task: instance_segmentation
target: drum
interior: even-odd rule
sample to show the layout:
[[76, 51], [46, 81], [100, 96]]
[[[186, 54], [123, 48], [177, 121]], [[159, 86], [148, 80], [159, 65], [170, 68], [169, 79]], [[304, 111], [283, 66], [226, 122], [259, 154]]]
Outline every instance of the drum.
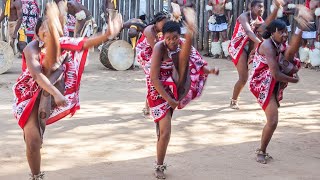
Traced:
[[0, 41], [0, 74], [5, 73], [6, 71], [10, 69], [13, 63], [14, 57], [14, 53], [12, 47], [7, 43], [3, 41]]
[[133, 64], [134, 62], [134, 51], [129, 43], [123, 40], [114, 40], [106, 43], [102, 46], [100, 54], [100, 60], [102, 64], [106, 67], [110, 69], [117, 70], [121, 71], [129, 69]]

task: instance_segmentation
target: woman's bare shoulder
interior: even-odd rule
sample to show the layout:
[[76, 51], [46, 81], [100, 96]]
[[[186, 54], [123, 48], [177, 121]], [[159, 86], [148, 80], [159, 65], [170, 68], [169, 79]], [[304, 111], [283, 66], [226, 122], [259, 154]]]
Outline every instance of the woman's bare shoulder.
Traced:
[[144, 30], [145, 37], [146, 36], [151, 36], [152, 35], [152, 31], [153, 25], [151, 25], [147, 26]]
[[156, 50], [161, 50], [161, 51], [165, 49], [164, 40], [157, 42], [154, 47], [154, 50], [158, 49]]
[[40, 49], [39, 46], [39, 42], [35, 40], [34, 40], [28, 44], [23, 51], [23, 52], [26, 57], [31, 57], [35, 55], [38, 55]]

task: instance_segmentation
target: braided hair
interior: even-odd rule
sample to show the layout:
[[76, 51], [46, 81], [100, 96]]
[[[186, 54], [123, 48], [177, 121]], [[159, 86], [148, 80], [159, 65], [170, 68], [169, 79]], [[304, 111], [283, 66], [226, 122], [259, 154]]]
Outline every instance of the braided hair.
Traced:
[[149, 23], [149, 25], [153, 25], [157, 23], [158, 22], [162, 21], [163, 19], [167, 19], [168, 18], [168, 14], [166, 12], [162, 11], [159, 12], [155, 15], [153, 20]]
[[179, 32], [177, 33], [181, 34], [181, 30], [180, 25], [178, 22], [172, 21], [167, 21], [164, 25], [162, 31], [163, 35], [164, 34], [168, 32], [170, 33], [171, 32]]
[[270, 38], [272, 34], [273, 33], [277, 31], [278, 30], [282, 30], [287, 29], [287, 27], [284, 21], [283, 21], [279, 19], [275, 19], [277, 20], [273, 20], [267, 27], [266, 30], [263, 35], [263, 38], [266, 39]]

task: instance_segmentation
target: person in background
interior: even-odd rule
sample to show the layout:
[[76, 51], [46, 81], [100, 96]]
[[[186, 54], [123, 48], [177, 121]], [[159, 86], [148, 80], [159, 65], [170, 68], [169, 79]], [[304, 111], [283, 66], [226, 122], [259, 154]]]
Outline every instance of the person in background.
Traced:
[[[3, 1], [2, 7], [6, 8], [2, 12], [0, 18], [0, 24], [6, 17], [6, 27], [7, 25], [6, 39], [7, 41], [13, 49], [15, 54], [18, 53], [18, 49], [21, 53], [24, 48], [26, 44], [27, 40], [25, 33], [25, 29], [21, 28], [21, 27], [23, 20], [22, 4], [21, 0], [3, 0], [2, 3]], [[19, 45], [20, 45], [24, 46], [20, 48]], [[18, 43], [18, 47], [17, 49], [17, 45]]]
[[274, 0], [275, 8], [273, 12], [267, 18], [265, 22], [262, 18], [264, 11], [264, 0], [253, 0], [250, 5], [251, 7], [249, 11], [243, 13], [237, 18], [234, 32], [229, 45], [228, 50], [233, 62], [237, 69], [239, 77], [237, 81], [234, 86], [233, 92], [230, 104], [230, 108], [235, 109], [239, 109], [238, 100], [239, 95], [246, 83], [248, 79], [248, 65], [256, 47], [263, 41], [262, 35], [266, 26], [273, 20], [276, 18], [278, 10], [281, 6], [282, 0]]
[[[228, 47], [230, 43], [230, 40], [228, 40], [227, 33], [229, 22], [231, 18], [232, 2], [227, 0], [209, 0], [207, 6], [206, 4], [206, 9], [208, 12], [209, 17], [208, 20], [208, 29], [212, 34], [211, 50], [209, 47], [209, 52], [203, 56], [218, 58], [219, 58], [223, 50], [224, 57], [228, 57], [229, 55], [228, 51]], [[222, 39], [220, 40], [220, 34]]]

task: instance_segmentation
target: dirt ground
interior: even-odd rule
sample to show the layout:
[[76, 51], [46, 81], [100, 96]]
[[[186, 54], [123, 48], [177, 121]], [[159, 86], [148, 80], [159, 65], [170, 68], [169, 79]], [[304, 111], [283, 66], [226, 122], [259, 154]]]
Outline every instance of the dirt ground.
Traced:
[[[169, 165], [166, 178], [174, 180], [229, 180], [233, 179], [242, 180], [268, 179], [277, 180], [315, 180], [320, 178], [320, 170], [320, 72], [303, 68], [300, 73], [301, 81], [297, 84], [292, 84], [286, 89], [279, 113], [279, 124], [267, 151], [275, 158], [268, 165], [256, 164], [254, 151], [259, 145], [261, 132], [265, 122], [265, 116], [255, 99], [246, 86], [241, 95], [240, 106], [242, 110], [236, 111], [228, 108], [233, 87], [237, 77], [237, 73], [232, 63], [226, 60], [215, 60], [207, 58], [209, 65], [219, 66], [221, 73], [219, 77], [211, 76], [208, 80], [202, 96], [182, 110], [175, 111], [172, 123], [172, 135], [165, 162]], [[84, 74], [80, 91], [81, 109], [71, 118], [67, 118], [47, 127], [42, 152], [42, 170], [46, 172], [46, 179], [53, 180], [125, 180], [129, 179], [146, 180], [154, 179], [152, 174], [155, 157], [155, 147], [156, 141], [155, 126], [152, 120], [142, 117], [142, 110], [146, 91], [143, 70], [113, 71], [102, 66], [98, 58], [98, 53], [93, 53]], [[20, 73], [21, 62], [17, 58], [12, 69], [0, 77], [0, 180], [22, 180], [28, 178], [29, 169], [25, 155], [25, 147], [22, 132], [12, 114], [12, 107], [13, 97], [11, 88]]]

